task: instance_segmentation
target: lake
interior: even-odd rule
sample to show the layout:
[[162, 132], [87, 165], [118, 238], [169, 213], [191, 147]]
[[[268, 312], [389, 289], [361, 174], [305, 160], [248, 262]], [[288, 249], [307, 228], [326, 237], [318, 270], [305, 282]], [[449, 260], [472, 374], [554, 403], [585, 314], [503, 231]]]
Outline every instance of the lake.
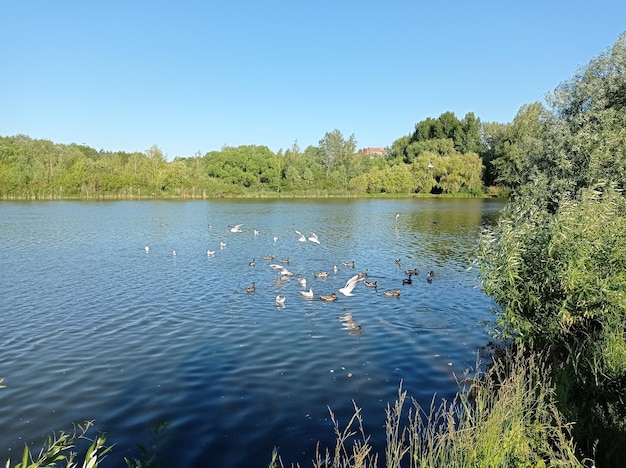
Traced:
[[[123, 466], [123, 457], [139, 457], [138, 444], [152, 445], [150, 432], [160, 421], [168, 422], [158, 453], [163, 466], [212, 467], [268, 466], [273, 446], [278, 448], [286, 466], [296, 462], [310, 467], [316, 443], [333, 448], [335, 438], [328, 407], [344, 426], [353, 413], [353, 401], [362, 408], [365, 428], [383, 460], [385, 407], [396, 400], [400, 382], [409, 395], [428, 408], [433, 397], [450, 399], [458, 388], [455, 379], [476, 365], [477, 352], [490, 341], [485, 324], [494, 320], [492, 301], [479, 290], [476, 268], [471, 268], [481, 228], [494, 223], [504, 203], [492, 199], [427, 199], [323, 199], [281, 200], [0, 202], [0, 373], [6, 387], [0, 390], [0, 463], [20, 461], [25, 442], [36, 451], [52, 432], [72, 429], [72, 424], [94, 419], [94, 430], [105, 432], [113, 451], [101, 466]], [[325, 303], [319, 297], [336, 291], [360, 271], [379, 286], [371, 289], [359, 281], [351, 296]], [[405, 269], [420, 269], [410, 285], [404, 285]], [[321, 243], [299, 242], [296, 230], [308, 238], [313, 231]], [[280, 264], [294, 275], [284, 276], [269, 264]], [[313, 288], [314, 300], [307, 300], [299, 292]], [[387, 297], [384, 292], [400, 289], [400, 297]], [[228, 227], [241, 224], [241, 232], [232, 233]], [[275, 296], [285, 297], [284, 307], [276, 304]], [[436, 273], [431, 283], [425, 278], [431, 269]], [[313, 276], [325, 270], [327, 279]], [[254, 281], [257, 290], [247, 292]], [[306, 288], [297, 279], [306, 278]]]

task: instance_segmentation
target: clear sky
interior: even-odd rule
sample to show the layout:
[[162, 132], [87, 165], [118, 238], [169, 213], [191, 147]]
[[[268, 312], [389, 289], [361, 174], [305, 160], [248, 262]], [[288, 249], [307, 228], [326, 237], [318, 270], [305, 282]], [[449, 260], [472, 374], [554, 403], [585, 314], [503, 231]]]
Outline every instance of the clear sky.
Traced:
[[223, 146], [266, 145], [273, 151], [290, 148], [296, 142], [301, 149], [318, 144], [326, 133], [337, 129], [347, 138], [353, 134], [359, 147], [384, 147], [413, 130], [415, 123], [451, 110], [460, 119], [471, 111], [484, 122], [511, 122], [521, 105], [544, 100], [545, 95], [615, 43], [620, 33], [626, 30], [626, 0], [429, 1], [409, 0], [235, 0], [221, 1], [57, 0], [0, 0], [0, 136], [22, 134], [59, 143], [77, 143], [104, 150], [143, 151], [156, 144], [169, 159], [220, 150]]

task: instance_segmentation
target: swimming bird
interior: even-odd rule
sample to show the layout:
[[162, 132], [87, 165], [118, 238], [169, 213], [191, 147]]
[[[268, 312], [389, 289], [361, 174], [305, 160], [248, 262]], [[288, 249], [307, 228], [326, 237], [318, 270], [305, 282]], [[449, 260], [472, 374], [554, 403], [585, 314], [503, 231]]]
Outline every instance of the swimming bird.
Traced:
[[228, 226], [230, 230], [230, 232], [237, 233], [238, 233], [242, 232], [241, 227], [244, 224], [238, 224], [234, 226]]
[[145, 252], [148, 253], [149, 253], [150, 248], [149, 247], [147, 244], [145, 247]]
[[259, 235], [259, 231], [255, 229], [253, 232], [255, 236], [258, 235]]
[[177, 255], [177, 254], [176, 250], [173, 250], [172, 255], [174, 257], [178, 256]]
[[364, 283], [366, 287], [378, 288], [377, 287], [377, 281], [374, 282], [366, 281]]
[[336, 265], [334, 265], [333, 270], [334, 273], [337, 273], [338, 271], [338, 269]]
[[286, 300], [286, 296], [283, 296], [277, 295], [275, 301], [276, 299], [276, 304], [280, 306], [284, 306]]
[[395, 217], [396, 221], [397, 222], [400, 215], [398, 214], [397, 213]]
[[277, 242], [278, 238], [277, 236], [274, 236], [273, 239], [274, 242]]
[[246, 290], [248, 294], [253, 293], [256, 289], [255, 282], [252, 282], [251, 286], [246, 289]]
[[404, 285], [408, 284], [412, 284], [412, 280], [411, 278], [412, 274], [409, 274], [408, 278], [404, 278], [402, 281], [403, 286]]
[[435, 272], [431, 270], [428, 274], [427, 276], [427, 280], [429, 283], [433, 281], [435, 274]]
[[337, 297], [336, 293], [332, 293], [331, 295], [321, 295], [320, 298], [324, 301], [335, 301]]
[[393, 261], [398, 265], [401, 265], [402, 263], [402, 262], [401, 258], [399, 258]]
[[298, 279], [299, 284], [304, 287], [306, 287], [306, 282], [307, 284], [306, 278], [302, 277]]
[[347, 267], [355, 268], [355, 262], [353, 261], [349, 262], [343, 262], [343, 265]]
[[216, 252], [215, 251], [207, 250], [207, 256], [214, 256]]
[[309, 299], [313, 299], [313, 289], [309, 287], [309, 291], [300, 291], [300, 292], [304, 298]]
[[358, 273], [359, 278], [363, 278], [367, 276], [368, 276], [368, 269], [365, 269], [367, 270]]
[[282, 258], [278, 261], [282, 263], [288, 264], [290, 263], [290, 259], [288, 258]]
[[391, 297], [396, 296], [394, 297], [399, 297], [400, 295], [400, 289], [396, 289], [395, 291], [386, 291], [385, 294], [386, 296]]
[[254, 261], [249, 262], [249, 264], [247, 265], [251, 266], [251, 267], [256, 265], [255, 259], [252, 260]]
[[317, 235], [313, 232], [312, 231], [308, 239], [308, 240], [316, 244], [320, 244], [320, 242]]
[[363, 281], [363, 279], [359, 278], [358, 274], [350, 278], [346, 283], [346, 285], [338, 290], [341, 293], [346, 296], [353, 296], [352, 291], [358, 282]]
[[419, 269], [415, 268], [416, 269], [411, 269], [405, 270], [405, 273], [408, 275], [416, 275], [416, 277], [419, 273]]
[[302, 242], [306, 242], [306, 237], [300, 232], [296, 230], [294, 230], [296, 234], [300, 235], [299, 236], [298, 241]]
[[326, 278], [328, 277], [328, 273], [324, 271], [325, 272], [313, 272], [313, 276], [316, 278]]

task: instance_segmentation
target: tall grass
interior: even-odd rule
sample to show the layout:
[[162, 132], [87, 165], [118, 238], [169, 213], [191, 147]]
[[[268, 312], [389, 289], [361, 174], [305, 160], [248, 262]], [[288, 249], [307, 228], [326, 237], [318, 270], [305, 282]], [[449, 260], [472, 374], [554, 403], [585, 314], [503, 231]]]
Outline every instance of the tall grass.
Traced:
[[[429, 408], [425, 410], [400, 387], [395, 403], [386, 407], [386, 443], [383, 466], [390, 468], [411, 467], [496, 467], [595, 466], [592, 459], [577, 459], [577, 451], [571, 436], [572, 424], [565, 421], [556, 406], [554, 388], [548, 378], [548, 370], [540, 357], [519, 352], [501, 354], [480, 378], [467, 379], [461, 383], [461, 389], [451, 403], [444, 400], [439, 404], [433, 399]], [[321, 450], [318, 445], [313, 466], [317, 468], [367, 468], [379, 466], [379, 455], [375, 453], [363, 428], [360, 408], [355, 404], [355, 413], [344, 429], [340, 428], [331, 410], [336, 440], [335, 447]], [[283, 462], [275, 449], [270, 468], [285, 467]]]

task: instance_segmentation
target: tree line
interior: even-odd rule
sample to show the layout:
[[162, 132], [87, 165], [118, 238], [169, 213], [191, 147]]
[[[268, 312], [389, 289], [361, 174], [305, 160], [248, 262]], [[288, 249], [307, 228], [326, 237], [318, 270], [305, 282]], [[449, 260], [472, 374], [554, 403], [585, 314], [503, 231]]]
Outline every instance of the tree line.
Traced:
[[[507, 149], [498, 146], [510, 144], [521, 132], [516, 128], [524, 123], [502, 124], [484, 124], [470, 112], [461, 120], [449, 111], [436, 118], [428, 118], [416, 124], [413, 132], [394, 141], [383, 156], [374, 156], [358, 151], [354, 134], [346, 138], [339, 130], [328, 131], [316, 146], [311, 145], [302, 151], [295, 142], [291, 148], [274, 153], [265, 146], [251, 145], [231, 147], [169, 161], [156, 144], [143, 152], [104, 151], [77, 144], [59, 144], [43, 139], [35, 139], [22, 135], [0, 137], [0, 198], [145, 197], [204, 197], [301, 194], [313, 195], [336, 194], [429, 194], [434, 193], [480, 195], [489, 190], [493, 194], [522, 182], [510, 175]], [[490, 134], [497, 129], [497, 139]]]

